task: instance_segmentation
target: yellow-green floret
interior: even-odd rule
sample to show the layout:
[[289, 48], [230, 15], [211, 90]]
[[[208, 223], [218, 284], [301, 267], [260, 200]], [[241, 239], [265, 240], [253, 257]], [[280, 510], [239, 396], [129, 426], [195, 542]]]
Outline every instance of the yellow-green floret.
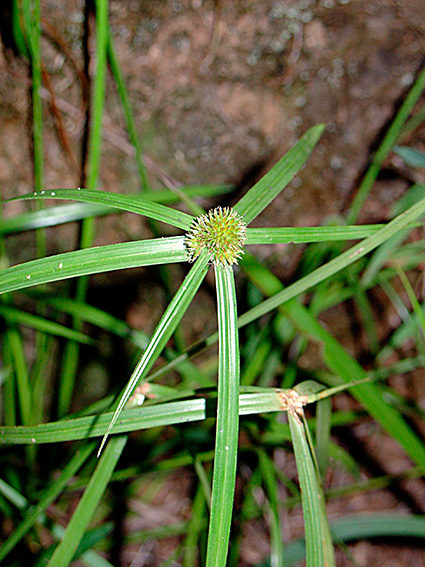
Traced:
[[198, 257], [202, 250], [206, 249], [210, 257], [212, 263], [224, 266], [235, 264], [243, 253], [243, 246], [246, 239], [246, 225], [241, 216], [236, 213], [233, 209], [217, 207], [196, 218], [185, 237], [185, 243], [187, 251], [188, 260], [192, 262]]

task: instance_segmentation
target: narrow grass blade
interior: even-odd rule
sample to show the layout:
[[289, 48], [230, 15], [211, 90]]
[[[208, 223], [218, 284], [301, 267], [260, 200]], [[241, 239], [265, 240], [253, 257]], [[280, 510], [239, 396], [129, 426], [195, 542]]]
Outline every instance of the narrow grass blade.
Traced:
[[[0, 426], [0, 445], [35, 444], [69, 441], [104, 436], [114, 414], [112, 412], [99, 415], [93, 415], [32, 426]], [[214, 399], [198, 398], [143, 406], [139, 408], [122, 410], [119, 420], [115, 423], [113, 434], [126, 433], [139, 430], [204, 420], [215, 416], [216, 408], [216, 403]], [[282, 411], [282, 396], [279, 390], [273, 388], [267, 392], [239, 394], [239, 416], [271, 412]]]
[[193, 567], [196, 563], [198, 554], [197, 545], [198, 540], [201, 538], [202, 533], [206, 526], [206, 519], [208, 515], [204, 493], [202, 486], [198, 484], [197, 490], [192, 502], [190, 519], [187, 525], [183, 560], [183, 567]]
[[56, 322], [22, 310], [0, 302], [0, 316], [6, 320], [9, 325], [17, 324], [32, 328], [39, 331], [59, 337], [65, 338], [89, 345], [94, 345], [97, 343], [93, 339], [81, 332], [66, 327]]
[[107, 59], [108, 31], [108, 0], [95, 0], [96, 12], [96, 54], [93, 87], [91, 105], [91, 119], [89, 135], [87, 169], [87, 184], [90, 189], [95, 189], [98, 183], [101, 160], [102, 134], [106, 83]]
[[10, 364], [13, 369], [14, 377], [16, 385], [17, 397], [17, 403], [11, 400], [15, 408], [18, 407], [20, 411], [20, 416], [23, 424], [32, 424], [32, 391], [30, 382], [28, 366], [27, 365], [20, 333], [16, 328], [10, 327], [6, 331], [3, 337], [7, 354], [5, 361]]
[[[41, 95], [42, 81], [41, 38], [41, 25], [40, 0], [15, 2], [13, 11], [17, 12], [21, 10], [22, 20], [25, 32], [24, 34], [30, 57], [32, 88], [31, 96], [32, 118], [32, 151], [34, 186], [36, 191], [42, 189], [44, 185], [44, 160], [43, 129], [43, 111]], [[41, 257], [45, 255], [46, 245], [45, 231], [38, 230], [36, 233], [36, 243], [37, 255]]]
[[350, 226], [337, 227], [333, 226], [319, 227], [288, 227], [254, 228], [247, 228], [246, 235], [246, 244], [265, 244], [288, 243], [306, 243], [336, 241], [340, 241], [362, 239], [372, 235], [386, 225], [372, 225]]
[[23, 9], [23, 20], [26, 34], [27, 46], [29, 50], [31, 66], [32, 89], [33, 137], [34, 184], [36, 190], [40, 190], [43, 186], [44, 172], [43, 140], [43, 114], [41, 94], [42, 80], [42, 72], [41, 49], [40, 41], [41, 35], [40, 0], [35, 0], [30, 4], [28, 0], [22, 2], [14, 6], [14, 10]]
[[[240, 319], [241, 323], [246, 324], [269, 312], [290, 299], [299, 295], [310, 288], [340, 271], [356, 261], [386, 241], [409, 224], [425, 214], [425, 198], [418, 203], [411, 207], [405, 212], [398, 216], [374, 234], [349, 249], [332, 260], [278, 293], [243, 315]], [[246, 254], [240, 261], [240, 267], [249, 269], [249, 260]]]
[[[347, 542], [355, 540], [361, 540], [378, 537], [392, 538], [397, 537], [405, 538], [410, 537], [425, 538], [425, 517], [395, 513], [382, 514], [354, 514], [341, 517], [335, 522], [331, 524], [331, 530], [337, 540]], [[285, 567], [290, 567], [298, 565], [303, 559], [305, 555], [305, 540], [299, 540], [289, 543], [285, 549]]]
[[395, 146], [393, 149], [395, 153], [403, 159], [406, 164], [412, 167], [421, 168], [425, 168], [425, 154], [422, 152], [410, 147], [406, 146]]
[[396, 513], [384, 513], [380, 514], [362, 515], [358, 514], [342, 517], [332, 528], [332, 530], [338, 538], [344, 541], [376, 537], [412, 537], [425, 538], [425, 517]]
[[[326, 331], [309, 310], [294, 299], [283, 303], [280, 308], [298, 329], [301, 333], [320, 346], [320, 350], [323, 361], [343, 382], [347, 383], [365, 380], [368, 376], [359, 363], [347, 353], [338, 341]], [[397, 441], [403, 446], [406, 452], [414, 462], [425, 468], [425, 447], [418, 437], [405, 422], [398, 411], [384, 401], [382, 389], [377, 384], [365, 383], [352, 388], [351, 393], [383, 428]], [[251, 280], [266, 294], [278, 294], [284, 297], [284, 291], [278, 292], [283, 287], [280, 281], [266, 268], [251, 258], [248, 264], [248, 255], [245, 255], [240, 264]], [[256, 307], [240, 318], [241, 323], [246, 324], [257, 309]], [[369, 238], [375, 238], [378, 234]]]
[[[56, 206], [40, 210], [27, 212], [11, 217], [0, 219], [0, 236], [4, 236], [38, 228], [48, 227], [84, 219], [88, 217], [94, 216], [98, 217], [117, 212], [115, 207], [94, 203], [82, 202]], [[180, 188], [179, 192], [184, 194], [187, 197], [208, 198], [228, 193], [231, 187], [227, 185], [202, 185], [198, 186], [189, 186]], [[143, 200], [146, 201], [164, 204], [170, 204], [177, 203], [181, 200], [177, 194], [169, 190], [157, 190], [143, 194]], [[186, 230], [186, 222], [185, 227], [180, 227]], [[138, 204], [141, 198], [138, 198]], [[133, 210], [129, 212], [138, 212]]]
[[[17, 415], [16, 396], [16, 392], [14, 372], [14, 365], [13, 354], [8, 344], [8, 330], [6, 330], [0, 334], [0, 353], [3, 361], [2, 368], [0, 368], [0, 380], [2, 395], [2, 410], [1, 414], [2, 418], [2, 423], [7, 426], [15, 426], [18, 422]], [[20, 354], [25, 365], [25, 357], [22, 349]]]
[[360, 285], [358, 274], [355, 265], [352, 268], [347, 270], [344, 275], [346, 276], [346, 287], [351, 291], [361, 323], [360, 323], [365, 332], [365, 336], [367, 337], [368, 349], [372, 356], [376, 356], [379, 350], [379, 341], [373, 313], [373, 309], [365, 288]]
[[51, 559], [48, 564], [48, 567], [67, 567], [71, 562], [80, 542], [81, 541], [96, 510], [98, 504], [106, 488], [127, 441], [127, 436], [121, 436], [113, 439], [106, 449], [99, 462], [81, 499], [68, 525], [63, 539], [56, 549]]
[[[59, 384], [57, 398], [57, 415], [60, 417], [66, 416], [70, 409], [74, 392], [77, 375], [78, 365], [80, 357], [80, 351], [79, 344], [74, 341], [67, 341], [67, 342], [64, 348], [60, 363], [61, 363], [59, 371], [61, 378]], [[79, 329], [81, 328], [81, 321], [75, 320], [73, 322], [74, 328]]]
[[410, 283], [406, 275], [403, 270], [399, 264], [394, 264], [399, 277], [405, 289], [407, 294], [417, 321], [422, 331], [422, 337], [425, 337], [425, 316], [420, 304]]
[[189, 229], [193, 221], [194, 217], [185, 213], [155, 202], [151, 199], [145, 199], [139, 196], [119, 194], [105, 191], [79, 188], [80, 189], [60, 189], [48, 190], [32, 193], [11, 199], [10, 201], [20, 200], [41, 199], [50, 199], [71, 200], [111, 207], [124, 211], [131, 212], [145, 216], [185, 230]]
[[235, 211], [244, 217], [245, 224], [248, 224], [262, 212], [278, 195], [288, 184], [305, 163], [317, 143], [323, 132], [324, 128], [324, 124], [319, 124], [307, 131], [293, 148], [287, 152], [283, 158], [256, 184], [244, 195], [234, 207]]
[[320, 400], [317, 404], [316, 415], [316, 451], [319, 470], [323, 479], [327, 469], [329, 460], [329, 450], [331, 430], [332, 402], [330, 398]]
[[211, 501], [211, 512], [208, 536], [207, 556], [206, 563], [207, 567], [214, 567], [218, 565], [225, 565], [229, 548], [230, 528], [232, 517], [236, 478], [236, 467], [238, 448], [239, 411], [238, 407], [240, 370], [239, 365], [239, 345], [237, 324], [236, 295], [233, 269], [229, 266], [224, 267], [219, 265], [214, 267], [216, 276], [219, 344], [218, 379], [218, 400], [214, 468]]
[[[109, 0], [95, 0], [95, 12], [96, 28], [94, 70], [90, 98], [90, 108], [85, 117], [89, 119], [88, 128], [88, 142], [85, 169], [87, 173], [86, 183], [89, 190], [94, 190], [98, 188], [101, 158], [103, 121], [106, 80], [108, 33], [108, 12]], [[81, 223], [80, 240], [80, 248], [86, 248], [92, 246], [95, 232], [95, 221], [94, 217], [88, 217]], [[83, 300], [87, 292], [88, 278], [80, 277], [77, 281], [76, 294], [79, 299]], [[72, 356], [78, 355], [76, 344]], [[74, 326], [78, 327], [79, 322], [74, 320]], [[66, 359], [67, 366], [71, 366]], [[88, 58], [90, 52], [86, 54]]]
[[377, 250], [373, 254], [366, 268], [361, 277], [360, 283], [364, 287], [369, 286], [378, 276], [382, 276], [382, 270], [384, 266], [393, 256], [394, 251], [400, 249], [403, 242], [408, 234], [408, 230], [404, 230], [394, 235]]
[[146, 192], [149, 188], [149, 183], [145, 165], [143, 159], [141, 142], [138, 135], [125, 81], [114, 46], [112, 36], [109, 29], [108, 40], [108, 57], [112, 73], [115, 80], [123, 109], [128, 131], [129, 137], [135, 151], [135, 159], [139, 175], [141, 191]]
[[306, 546], [306, 567], [331, 567], [336, 565], [335, 561], [331, 536], [326, 511], [323, 490], [322, 490], [309, 443], [304, 429], [305, 425], [297, 417], [288, 412], [288, 417], [294, 449], [301, 491], [305, 530]]
[[8, 268], [0, 272], [0, 293], [22, 289], [36, 285], [48, 283], [74, 277], [121, 269], [182, 261], [186, 260], [186, 249], [184, 245], [184, 237], [163, 238], [94, 247], [56, 255], [31, 261]]
[[147, 373], [154, 363], [164, 348], [184, 314], [207, 273], [209, 259], [208, 254], [204, 252], [200, 256], [191, 269], [189, 273], [171, 301], [158, 324], [145, 351], [134, 370], [126, 387], [122, 395], [106, 432], [103, 438], [98, 454], [100, 454], [108, 436], [137, 384]]
[[96, 204], [84, 203], [73, 203], [71, 204], [61, 205], [40, 210], [27, 212], [10, 217], [0, 219], [0, 236], [5, 236], [39, 228], [45, 228], [79, 220], [92, 216], [100, 216], [117, 212], [113, 208]]
[[392, 148], [396, 143], [399, 136], [414, 106], [421, 95], [425, 87], [425, 66], [421, 71], [417, 79], [406, 97], [395, 118], [376, 153], [374, 154], [371, 165], [368, 168], [347, 216], [347, 224], [351, 224], [355, 223], [366, 199], [378, 175], [384, 161]]
[[61, 493], [68, 482], [77, 472], [95, 449], [96, 444], [93, 440], [77, 450], [75, 454], [69, 462], [63, 469], [60, 475], [46, 490], [41, 497], [37, 505], [33, 506], [26, 514], [23, 520], [3, 543], [0, 549], [0, 563], [7, 556], [32, 527], [35, 523], [39, 521], [45, 511]]
[[284, 564], [284, 557], [283, 550], [284, 548], [282, 535], [283, 523], [280, 514], [280, 507], [279, 503], [280, 497], [276, 476], [275, 463], [268, 456], [264, 449], [260, 448], [258, 452], [259, 460], [259, 466], [264, 483], [269, 504], [270, 530], [270, 544], [271, 548], [270, 559], [270, 563], [271, 567], [282, 567]]

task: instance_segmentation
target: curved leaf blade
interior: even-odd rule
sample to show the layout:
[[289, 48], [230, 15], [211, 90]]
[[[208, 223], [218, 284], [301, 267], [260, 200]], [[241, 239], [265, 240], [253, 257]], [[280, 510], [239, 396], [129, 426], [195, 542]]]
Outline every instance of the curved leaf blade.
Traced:
[[58, 189], [35, 192], [12, 199], [9, 201], [39, 199], [50, 199], [71, 200], [102, 205], [112, 207], [124, 211], [136, 213], [171, 225], [184, 230], [188, 230], [193, 220], [192, 216], [188, 214], [138, 196], [119, 194], [106, 191], [78, 188], [80, 189]]
[[183, 236], [115, 244], [89, 248], [56, 255], [31, 261], [8, 268], [0, 272], [0, 293], [4, 293], [38, 285], [84, 275], [88, 275], [121, 269], [178, 262], [186, 260], [186, 252]]

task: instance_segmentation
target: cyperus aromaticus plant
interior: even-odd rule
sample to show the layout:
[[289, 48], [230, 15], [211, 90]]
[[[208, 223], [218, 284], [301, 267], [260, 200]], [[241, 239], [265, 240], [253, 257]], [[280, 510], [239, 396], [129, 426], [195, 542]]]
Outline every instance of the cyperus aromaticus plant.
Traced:
[[[237, 460], [239, 415], [251, 412], [285, 410], [289, 412], [297, 462], [306, 460], [310, 450], [301, 419], [305, 403], [317, 400], [320, 393], [303, 391], [302, 385], [296, 392], [272, 391], [266, 405], [249, 406], [254, 397], [239, 391], [239, 351], [238, 328], [285, 304], [290, 308], [292, 317], [307, 320], [302, 304], [290, 302], [300, 294], [358, 260], [412, 222], [425, 212], [425, 200], [421, 201], [385, 226], [351, 227], [276, 228], [252, 229], [248, 226], [282, 190], [302, 166], [320, 137], [323, 127], [318, 125], [307, 132], [293, 148], [232, 208], [217, 208], [196, 217], [139, 197], [91, 190], [62, 189], [29, 195], [22, 198], [67, 199], [100, 204], [144, 215], [170, 224], [184, 231], [184, 235], [84, 249], [37, 260], [9, 268], [0, 273], [0, 293], [9, 292], [39, 284], [123, 268], [188, 261], [193, 265], [162, 316], [113, 411], [112, 417], [100, 415], [88, 424], [76, 423], [71, 438], [104, 435], [98, 454], [102, 453], [92, 485], [86, 490], [95, 490], [102, 472], [108, 470], [110, 474], [125, 444], [118, 436], [102, 451], [109, 434], [127, 432], [137, 426], [138, 421], [118, 420], [136, 388], [146, 383], [150, 371], [176, 329], [211, 265], [216, 276], [219, 352], [216, 439], [207, 558], [207, 566], [225, 565], [228, 549]], [[254, 259], [243, 248], [252, 244], [292, 242], [312, 242], [351, 239], [365, 239], [338, 257], [302, 278], [286, 289], [282, 289], [238, 318], [233, 268], [237, 262], [252, 279], [261, 274], [261, 268], [253, 272]], [[300, 481], [303, 485], [303, 494], [314, 494], [316, 499], [303, 509], [315, 528], [307, 531], [307, 561], [312, 565], [333, 564], [333, 557], [323, 500], [311, 460], [308, 467], [300, 469]], [[376, 395], [374, 384], [367, 383], [357, 386], [354, 394], [368, 411], [389, 431], [395, 422], [406, 431], [405, 446], [409, 455], [418, 460], [420, 452], [409, 430], [395, 410], [385, 404], [381, 396]], [[178, 405], [159, 404], [150, 426], [206, 418], [201, 400], [183, 400]], [[50, 435], [49, 441], [58, 440], [57, 432], [64, 431], [64, 422], [39, 427], [36, 431], [24, 429], [25, 442], [39, 442], [43, 435]], [[353, 372], [353, 363], [347, 363], [341, 375], [348, 383], [364, 377]], [[0, 428], [0, 442], [13, 442], [17, 433], [13, 428]], [[321, 330], [311, 324], [308, 332], [316, 334], [318, 342], [331, 343]], [[327, 352], [330, 365], [335, 364], [333, 357], [340, 347]], [[260, 277], [256, 283], [261, 290], [264, 283]], [[47, 433], [48, 426], [52, 426], [56, 433]], [[322, 518], [319, 527], [314, 523], [317, 517]], [[72, 527], [78, 529], [78, 515]]]

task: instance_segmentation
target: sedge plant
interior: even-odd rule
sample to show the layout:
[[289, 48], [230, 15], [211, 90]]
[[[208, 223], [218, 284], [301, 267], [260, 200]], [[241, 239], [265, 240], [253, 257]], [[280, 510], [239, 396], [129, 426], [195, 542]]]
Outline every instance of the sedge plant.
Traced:
[[[289, 425], [270, 418], [263, 434], [253, 424], [243, 425], [255, 441], [258, 465], [248, 483], [248, 493], [262, 486], [269, 502], [270, 566], [290, 565], [305, 554], [308, 567], [335, 564], [331, 532], [335, 541], [377, 535], [425, 536], [423, 517], [382, 514], [367, 518], [348, 517], [329, 527], [321, 479], [330, 455], [355, 473], [357, 464], [329, 440], [332, 423], [355, 424], [359, 414], [332, 414], [328, 397], [348, 387], [362, 409], [400, 444], [415, 466], [408, 474], [420, 476], [425, 466], [425, 446], [403, 417], [412, 409], [382, 382], [388, 375], [424, 367], [423, 349], [415, 318], [407, 317], [385, 346], [380, 347], [371, 325], [367, 289], [378, 284], [401, 314], [409, 311], [392, 285], [398, 276], [412, 298], [416, 319], [423, 325], [422, 311], [403, 272], [421, 265], [425, 259], [421, 243], [402, 244], [409, 229], [425, 212], [422, 186], [411, 189], [406, 200], [395, 205], [392, 219], [387, 225], [253, 228], [249, 224], [275, 199], [304, 164], [319, 139], [324, 126], [313, 127], [235, 206], [202, 211], [192, 198], [219, 194], [215, 188], [195, 187], [177, 191], [150, 192], [137, 129], [108, 23], [108, 1], [96, 0], [96, 71], [93, 78], [91, 125], [88, 141], [85, 189], [44, 189], [44, 177], [41, 93], [40, 1], [14, 2], [20, 49], [31, 65], [34, 163], [34, 193], [20, 198], [38, 201], [38, 211], [0, 220], [1, 250], [8, 235], [20, 230], [36, 230], [37, 259], [0, 271], [0, 316], [4, 322], [1, 345], [4, 366], [0, 368], [4, 426], [0, 427], [0, 448], [26, 447], [20, 455], [30, 470], [36, 470], [38, 447], [45, 444], [72, 442], [76, 447], [59, 472], [42, 485], [31, 483], [27, 488], [9, 465], [0, 476], [0, 509], [14, 524], [0, 548], [2, 564], [26, 537], [30, 549], [40, 549], [39, 530], [46, 530], [56, 542], [40, 554], [40, 564], [65, 567], [79, 557], [86, 565], [112, 565], [98, 552], [112, 531], [110, 523], [92, 529], [92, 522], [107, 487], [135, 472], [117, 469], [130, 432], [199, 423], [215, 419], [215, 451], [175, 457], [161, 466], [192, 466], [199, 480], [189, 522], [170, 531], [184, 540], [184, 547], [175, 550], [184, 567], [196, 566], [198, 548], [206, 552], [199, 562], [211, 566], [237, 565], [241, 542], [232, 520], [241, 421], [247, 416], [272, 416], [287, 412]], [[151, 337], [131, 328], [123, 321], [87, 303], [88, 275], [128, 268], [189, 263], [188, 275], [175, 293]], [[81, 345], [98, 346], [84, 331], [84, 321], [131, 342], [141, 356], [120, 396], [113, 392], [77, 414], [70, 414]], [[98, 190], [107, 61], [116, 84], [136, 158], [141, 193], [132, 196]], [[268, 327], [239, 345], [239, 331], [274, 313], [273, 331], [285, 345], [288, 333], [301, 354], [309, 342], [318, 346], [324, 369], [314, 374], [315, 380], [296, 381], [296, 366], [286, 366], [281, 388], [271, 387], [264, 375], [280, 372]], [[361, 312], [377, 367], [368, 373], [318, 320], [319, 313], [352, 298]], [[175, 351], [169, 344], [210, 268], [215, 272], [218, 332], [187, 348]], [[123, 210], [147, 217], [156, 238], [93, 248], [95, 217]], [[424, 88], [425, 74], [422, 70], [372, 161], [346, 220], [354, 223], [382, 166]], [[280, 280], [248, 250], [251, 244], [308, 243], [297, 281], [285, 288]], [[45, 257], [45, 235], [40, 228], [77, 220], [82, 220], [80, 250]], [[57, 381], [59, 422], [45, 416], [44, 403], [48, 386], [45, 378], [53, 337], [67, 341]], [[301, 491], [286, 479], [292, 497], [282, 504], [278, 489], [282, 476], [265, 447], [286, 447], [290, 441], [293, 445]], [[306, 541], [283, 547], [281, 508], [298, 502], [302, 498]], [[50, 518], [49, 507], [73, 485], [85, 489], [65, 529]], [[219, 342], [217, 382], [192, 362], [193, 353]], [[234, 271], [243, 272], [258, 298], [238, 315]], [[37, 361], [29, 370], [20, 325], [37, 330]], [[406, 338], [417, 336], [418, 356], [392, 363], [388, 362]], [[51, 283], [77, 277], [75, 297], [51, 291]], [[345, 489], [364, 491], [393, 482], [390, 476]], [[18, 291], [38, 306], [31, 314], [14, 301]], [[242, 503], [240, 518], [255, 517], [255, 507], [247, 496]], [[179, 236], [162, 237], [156, 222], [168, 224], [182, 232]], [[47, 315], [50, 308], [71, 318], [71, 324], [51, 320]], [[317, 402], [316, 421], [305, 420], [304, 407]], [[181, 377], [181, 387], [167, 384], [168, 375], [175, 369]], [[44, 203], [54, 198], [75, 203], [43, 209]], [[193, 215], [170, 207], [180, 198]], [[357, 240], [356, 244], [344, 252], [340, 241]], [[309, 308], [300, 300], [307, 291], [312, 292]], [[250, 361], [240, 369], [241, 353]], [[208, 462], [213, 462], [212, 482], [208, 475]], [[166, 361], [161, 367], [154, 366], [162, 354]], [[310, 435], [309, 422], [315, 426], [315, 439]], [[327, 499], [338, 497], [331, 491], [326, 492]], [[258, 375], [265, 383], [255, 383]]]
[[[130, 211], [169, 224], [184, 231], [184, 235], [89, 248], [38, 259], [5, 269], [0, 273], [0, 291], [7, 298], [12, 292], [69, 278], [131, 267], [183, 262], [191, 263], [190, 270], [169, 304], [152, 335], [144, 346], [143, 353], [122, 393], [116, 400], [105, 400], [100, 412], [44, 424], [31, 424], [29, 417], [24, 426], [0, 427], [0, 444], [36, 444], [101, 437], [101, 443], [97, 445], [98, 462], [77, 508], [49, 562], [49, 566], [66, 566], [72, 561], [98, 503], [112, 476], [130, 431], [184, 422], [203, 420], [211, 416], [211, 404], [206, 404], [206, 397], [192, 396], [195, 392], [156, 385], [154, 381], [159, 372], [152, 369], [180, 322], [211, 266], [214, 270], [216, 283], [218, 332], [204, 343], [219, 343], [216, 413], [216, 431], [206, 565], [225, 565], [228, 555], [237, 464], [239, 416], [274, 411], [287, 411], [299, 475], [305, 521], [307, 565], [335, 565], [331, 533], [327, 518], [319, 469], [307, 423], [304, 418], [304, 407], [311, 402], [324, 402], [327, 397], [351, 385], [353, 394], [386, 430], [397, 436], [407, 453], [420, 466], [425, 466], [425, 451], [420, 441], [395, 409], [385, 403], [377, 391], [377, 387], [354, 360], [349, 358], [336, 340], [331, 338], [296, 298], [301, 294], [357, 262], [379, 246], [410, 226], [425, 213], [425, 199], [420, 200], [386, 225], [372, 226], [343, 226], [330, 231], [327, 227], [301, 228], [249, 228], [250, 224], [284, 188], [306, 161], [323, 131], [323, 126], [319, 125], [306, 132], [297, 144], [253, 187], [232, 207], [218, 207], [196, 217], [143, 198], [87, 189], [60, 189], [36, 192], [18, 199], [50, 199], [73, 200]], [[328, 388], [310, 380], [288, 389], [262, 388], [241, 389], [238, 329], [277, 309], [281, 309], [295, 323], [325, 345], [326, 360], [340, 383]], [[361, 239], [359, 243], [303, 277], [286, 289], [244, 249], [253, 244], [292, 242], [319, 242], [329, 240]], [[259, 289], [271, 296], [238, 317], [234, 277], [234, 269], [238, 264]], [[95, 449], [93, 442], [87, 442], [83, 451], [76, 454], [54, 485], [42, 498], [43, 506], [54, 499], [69, 479]], [[32, 402], [29, 385], [17, 377], [19, 409], [22, 416], [29, 415]], [[12, 534], [0, 553], [3, 558], [35, 522], [35, 512]], [[184, 364], [189, 357], [172, 355], [167, 368]], [[158, 402], [144, 407], [144, 400], [154, 397]], [[74, 340], [84, 340], [77, 335], [69, 336]], [[274, 564], [282, 557], [278, 554]]]

